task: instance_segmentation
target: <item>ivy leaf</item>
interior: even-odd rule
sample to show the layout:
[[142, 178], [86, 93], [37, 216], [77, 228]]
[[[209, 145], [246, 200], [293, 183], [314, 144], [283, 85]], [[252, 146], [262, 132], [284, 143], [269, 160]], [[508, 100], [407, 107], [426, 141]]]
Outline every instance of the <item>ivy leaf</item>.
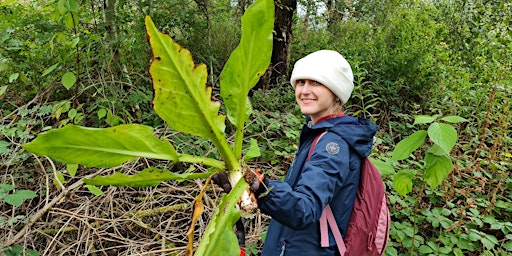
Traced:
[[405, 170], [401, 170], [396, 174], [394, 175], [393, 180], [393, 187], [399, 194], [403, 196], [411, 192], [412, 190], [412, 180], [414, 176], [416, 173], [416, 171], [411, 169], [403, 169]]
[[425, 157], [426, 166], [426, 170], [423, 176], [427, 183], [431, 188], [435, 188], [437, 186], [447, 177], [453, 166], [451, 159], [446, 155], [435, 155], [428, 152]]
[[107, 128], [90, 128], [72, 125], [68, 125], [60, 129], [52, 130], [38, 135], [36, 139], [29, 143], [22, 145], [25, 149], [38, 155], [44, 155], [61, 162], [68, 164], [80, 164], [86, 167], [96, 167], [107, 168], [117, 166], [138, 157], [144, 157], [165, 160], [176, 161], [178, 156], [173, 146], [167, 141], [156, 138], [153, 134], [153, 128], [148, 126], [136, 124], [130, 124]]
[[455, 129], [451, 126], [447, 124], [435, 122], [429, 126], [428, 131], [428, 136], [435, 144], [439, 146], [448, 154], [456, 143], [458, 135]]
[[407, 159], [416, 149], [422, 145], [427, 135], [427, 131], [423, 130], [419, 130], [414, 133], [408, 137], [399, 142], [396, 146], [392, 153], [392, 160], [400, 160]]

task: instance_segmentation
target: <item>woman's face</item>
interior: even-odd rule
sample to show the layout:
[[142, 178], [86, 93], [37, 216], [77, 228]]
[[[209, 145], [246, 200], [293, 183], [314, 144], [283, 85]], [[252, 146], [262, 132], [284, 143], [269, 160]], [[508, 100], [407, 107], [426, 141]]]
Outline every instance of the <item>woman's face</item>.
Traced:
[[335, 94], [322, 84], [316, 81], [307, 79], [300, 79], [296, 81], [295, 89], [295, 93], [296, 101], [300, 108], [302, 113], [310, 116], [314, 124], [321, 118], [336, 113], [331, 113], [333, 104], [337, 98]]

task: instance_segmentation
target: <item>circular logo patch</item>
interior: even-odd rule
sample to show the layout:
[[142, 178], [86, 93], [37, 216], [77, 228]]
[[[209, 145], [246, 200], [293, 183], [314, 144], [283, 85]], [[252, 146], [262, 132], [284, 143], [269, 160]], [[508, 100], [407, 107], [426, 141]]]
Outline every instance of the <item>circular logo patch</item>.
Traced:
[[339, 152], [340, 148], [340, 147], [337, 143], [333, 142], [329, 142], [326, 146], [326, 151], [330, 154], [337, 154]]

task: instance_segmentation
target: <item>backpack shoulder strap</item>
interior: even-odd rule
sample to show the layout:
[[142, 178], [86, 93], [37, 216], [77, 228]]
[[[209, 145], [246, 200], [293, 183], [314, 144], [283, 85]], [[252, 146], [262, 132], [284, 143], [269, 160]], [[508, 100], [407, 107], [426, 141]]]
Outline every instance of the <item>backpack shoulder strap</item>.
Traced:
[[313, 152], [316, 145], [322, 136], [326, 134], [328, 132], [326, 131], [325, 131], [321, 133], [316, 136], [312, 143], [312, 145], [311, 145], [308, 153], [307, 160], [309, 160]]
[[336, 242], [340, 255], [344, 255], [346, 251], [346, 247], [342, 236], [340, 232], [333, 213], [331, 209], [329, 203], [325, 208], [320, 219], [321, 247], [329, 247], [328, 224], [332, 232]]
[[[339, 251], [341, 255], [344, 255], [346, 251], [346, 247], [332, 211], [329, 204], [325, 208], [321, 216], [320, 220], [321, 246], [324, 247], [329, 247], [328, 224], [333, 234]], [[315, 137], [309, 150], [307, 160], [309, 160], [313, 152], [316, 145], [322, 136], [328, 132], [325, 131]]]

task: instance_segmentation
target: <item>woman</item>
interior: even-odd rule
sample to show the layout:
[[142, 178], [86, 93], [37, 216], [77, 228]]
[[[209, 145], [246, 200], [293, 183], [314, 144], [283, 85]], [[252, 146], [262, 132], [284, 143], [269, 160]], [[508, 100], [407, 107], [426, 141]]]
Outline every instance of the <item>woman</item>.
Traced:
[[[353, 75], [349, 64], [337, 51], [321, 50], [310, 54], [296, 62], [290, 80], [295, 90], [296, 101], [306, 118], [306, 122], [301, 132], [299, 147], [295, 159], [286, 176], [284, 181], [272, 180], [248, 173], [244, 177], [258, 197], [258, 205], [262, 213], [272, 216], [262, 253], [263, 256], [291, 255], [295, 256], [306, 255], [310, 256], [339, 255], [334, 238], [329, 230], [329, 247], [321, 248], [319, 220], [326, 205], [330, 204], [342, 235], [344, 236], [351, 214], [357, 189], [362, 160], [370, 154], [374, 135], [378, 127], [368, 120], [345, 116], [342, 111], [342, 107], [349, 99], [353, 89]], [[308, 161], [308, 154], [314, 138], [325, 131], [329, 131], [319, 139]]]

